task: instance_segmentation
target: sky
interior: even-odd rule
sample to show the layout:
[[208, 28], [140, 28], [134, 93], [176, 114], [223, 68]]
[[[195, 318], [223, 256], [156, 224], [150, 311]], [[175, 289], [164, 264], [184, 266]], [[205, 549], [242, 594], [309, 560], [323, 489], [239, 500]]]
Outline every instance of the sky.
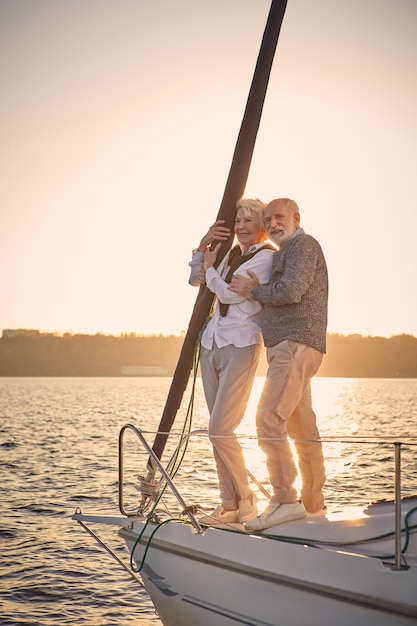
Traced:
[[[22, 328], [61, 333], [112, 334], [178, 334], [187, 329], [198, 290], [188, 285], [190, 255], [218, 214], [270, 5], [269, 0], [41, 0], [0, 0], [1, 146], [0, 225], [0, 330]], [[288, 0], [245, 193], [267, 202], [277, 197], [292, 197], [300, 206], [301, 226], [320, 242], [328, 262], [330, 288], [328, 333], [386, 336], [417, 333], [416, 291], [417, 245], [416, 165], [417, 157], [417, 1], [411, 0]]]

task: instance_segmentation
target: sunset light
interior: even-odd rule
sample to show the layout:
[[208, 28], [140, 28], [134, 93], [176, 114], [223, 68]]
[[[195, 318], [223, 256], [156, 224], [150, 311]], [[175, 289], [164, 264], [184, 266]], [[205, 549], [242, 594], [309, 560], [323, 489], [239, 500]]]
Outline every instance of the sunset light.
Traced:
[[[0, 247], [0, 328], [34, 328], [43, 331], [119, 334], [123, 332], [177, 334], [187, 328], [197, 291], [187, 284], [191, 252], [216, 217], [227, 178], [270, 3], [266, 0], [149, 3], [142, 1], [20, 0], [0, 3], [3, 138]], [[417, 58], [417, 5], [414, 0], [368, 1], [291, 0], [288, 5], [273, 67], [245, 195], [268, 200], [278, 196], [294, 197], [301, 209], [301, 226], [320, 241], [326, 256], [330, 276], [329, 333], [370, 335], [417, 334], [414, 287], [417, 262], [415, 180], [417, 133], [417, 84], [415, 78]]]

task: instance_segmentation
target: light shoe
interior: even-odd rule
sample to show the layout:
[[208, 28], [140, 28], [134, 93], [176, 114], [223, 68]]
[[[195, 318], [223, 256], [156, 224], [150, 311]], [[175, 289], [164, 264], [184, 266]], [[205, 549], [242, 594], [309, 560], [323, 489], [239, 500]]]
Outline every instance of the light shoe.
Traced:
[[310, 517], [315, 517], [326, 516], [327, 512], [327, 508], [326, 506], [314, 512], [311, 512], [307, 511], [307, 515], [310, 519]]
[[242, 523], [255, 519], [258, 515], [257, 499], [255, 494], [253, 493], [249, 498], [242, 500], [238, 501], [238, 514], [239, 522]]
[[225, 510], [222, 505], [218, 505], [211, 514], [206, 515], [199, 518], [199, 522], [204, 525], [213, 526], [221, 524], [235, 523], [239, 522], [239, 510]]
[[288, 504], [283, 504], [271, 502], [262, 514], [255, 519], [250, 521], [245, 524], [245, 529], [249, 531], [256, 531], [266, 529], [279, 524], [303, 518], [307, 515], [304, 506], [301, 502], [297, 502]]

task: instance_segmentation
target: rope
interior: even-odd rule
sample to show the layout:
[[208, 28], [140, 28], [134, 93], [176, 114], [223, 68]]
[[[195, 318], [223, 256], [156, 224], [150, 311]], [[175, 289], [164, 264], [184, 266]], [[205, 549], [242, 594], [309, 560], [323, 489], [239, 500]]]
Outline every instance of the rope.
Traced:
[[177, 521], [184, 522], [184, 520], [177, 518], [173, 518], [165, 520], [159, 523], [149, 537], [145, 547], [144, 553], [140, 564], [137, 569], [135, 565], [133, 559], [134, 552], [143, 535], [144, 532], [150, 520], [149, 521], [149, 516], [141, 532], [138, 536], [135, 542], [131, 552], [130, 563], [132, 570], [136, 573], [140, 573], [145, 563], [146, 556], [151, 544], [153, 538], [157, 531], [164, 525], [169, 522], [173, 521]]
[[[391, 530], [391, 532], [361, 540], [345, 542], [334, 542], [319, 540], [276, 535], [272, 535], [264, 532], [262, 535], [276, 541], [299, 544], [319, 548], [322, 546], [328, 546], [343, 547], [367, 544], [368, 543], [372, 543], [395, 536], [395, 532]], [[417, 506], [408, 511], [404, 519], [404, 528], [401, 529], [401, 535], [405, 534], [405, 541], [404, 546], [401, 551], [401, 555], [405, 555], [409, 546], [410, 536], [413, 530], [417, 530], [417, 524], [410, 525], [409, 520], [410, 516], [417, 511]], [[380, 560], [394, 559], [396, 555], [373, 555], [373, 558], [376, 558]]]

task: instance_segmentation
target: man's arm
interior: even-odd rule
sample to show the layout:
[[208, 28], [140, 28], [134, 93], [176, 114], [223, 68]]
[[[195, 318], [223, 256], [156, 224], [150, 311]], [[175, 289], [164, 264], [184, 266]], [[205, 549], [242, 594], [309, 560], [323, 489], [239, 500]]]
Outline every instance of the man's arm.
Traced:
[[248, 278], [240, 274], [234, 275], [230, 284], [230, 290], [235, 293], [247, 299], [252, 299], [252, 293], [253, 289], [259, 286], [259, 282], [255, 274], [250, 270], [246, 270], [250, 277]]
[[254, 289], [252, 297], [263, 305], [277, 306], [298, 303], [314, 281], [320, 251], [320, 247], [317, 241], [309, 236], [299, 235], [284, 252], [281, 259], [276, 263], [271, 281]]
[[299, 302], [314, 280], [320, 248], [318, 242], [311, 237], [300, 237], [296, 238], [291, 246], [285, 252], [281, 259], [282, 264], [280, 268], [280, 263], [276, 264], [271, 280], [265, 284], [260, 284], [253, 275], [249, 279], [242, 276], [233, 276], [230, 288], [233, 292], [245, 297], [254, 299], [263, 305], [278, 306]]

